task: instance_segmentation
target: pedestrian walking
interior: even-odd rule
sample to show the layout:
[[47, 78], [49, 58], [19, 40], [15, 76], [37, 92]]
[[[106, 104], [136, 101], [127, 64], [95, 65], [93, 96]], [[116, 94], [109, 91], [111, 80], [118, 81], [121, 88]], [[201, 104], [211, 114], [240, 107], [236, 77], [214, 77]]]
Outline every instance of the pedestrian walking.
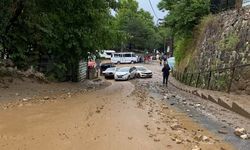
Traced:
[[165, 84], [167, 87], [168, 83], [168, 79], [170, 72], [170, 68], [167, 62], [165, 64], [164, 62], [164, 67], [162, 68], [163, 78], [163, 86]]
[[162, 66], [162, 59], [163, 58], [159, 57], [160, 66]]
[[98, 57], [98, 59], [96, 59], [96, 68], [97, 76], [98, 78], [100, 71], [100, 67], [101, 61]]
[[163, 62], [164, 60], [164, 64], [165, 64], [167, 60], [167, 56], [165, 52], [163, 56], [162, 57]]

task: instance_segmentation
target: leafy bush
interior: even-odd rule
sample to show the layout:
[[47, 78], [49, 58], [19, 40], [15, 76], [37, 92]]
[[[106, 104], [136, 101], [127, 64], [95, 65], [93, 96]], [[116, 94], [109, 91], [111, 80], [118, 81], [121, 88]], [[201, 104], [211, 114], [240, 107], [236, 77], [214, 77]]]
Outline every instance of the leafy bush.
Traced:
[[181, 63], [179, 62], [184, 59], [186, 55], [186, 53], [188, 49], [193, 42], [192, 38], [190, 37], [184, 37], [186, 38], [181, 38], [176, 41], [175, 43], [175, 47], [174, 56], [177, 63], [177, 64]]
[[238, 44], [240, 40], [238, 35], [234, 33], [232, 33], [226, 36], [226, 37], [221, 40], [217, 42], [217, 47], [221, 50], [235, 50], [237, 45]]
[[186, 51], [192, 52], [195, 46], [196, 42], [195, 37], [199, 37], [195, 34], [200, 33], [200, 32], [196, 30], [195, 29], [200, 22], [202, 18], [210, 13], [210, 0], [174, 0], [176, 1], [170, 0], [161, 0], [161, 1], [158, 6], [160, 9], [168, 11], [168, 15], [165, 17], [166, 27], [167, 28], [171, 28], [172, 34], [173, 36], [174, 34], [175, 44], [174, 55], [176, 59], [177, 64], [178, 64], [186, 57], [184, 56], [189, 56], [191, 55], [186, 55], [187, 53]]
[[85, 57], [86, 59], [88, 51], [93, 51], [97, 49], [112, 45], [114, 40], [110, 40], [108, 37], [115, 39], [114, 34], [110, 32], [112, 28], [109, 23], [112, 18], [109, 10], [117, 5], [115, 0], [85, 0], [84, 2], [81, 0], [64, 0], [63, 2], [60, 0], [34, 0], [30, 1], [20, 0], [15, 1], [11, 0], [0, 0], [0, 7], [1, 5], [0, 14], [1, 21], [0, 24], [0, 54], [4, 49], [8, 58], [12, 59], [19, 69], [25, 69], [32, 65], [36, 65], [40, 62], [40, 57], [45, 55], [50, 57], [50, 61], [55, 64], [48, 67], [51, 67], [47, 75], [51, 75], [60, 80], [64, 80], [65, 76], [73, 76], [72, 80], [76, 80], [77, 67], [79, 60]]
[[203, 17], [202, 18], [200, 21], [199, 25], [196, 26], [198, 27], [196, 27], [194, 32], [197, 34], [203, 34], [205, 31], [209, 26], [215, 26], [213, 25], [219, 26], [219, 24], [214, 23], [217, 22], [218, 18], [215, 16], [210, 14], [208, 15], [207, 15]]
[[166, 20], [166, 24], [167, 26], [172, 28], [174, 32], [175, 33], [179, 35], [188, 35], [192, 34], [194, 27], [199, 24], [202, 18], [210, 13], [210, 0], [174, 0], [176, 1], [170, 0], [161, 0], [161, 1], [158, 6], [160, 9], [169, 11], [169, 12], [165, 19]]

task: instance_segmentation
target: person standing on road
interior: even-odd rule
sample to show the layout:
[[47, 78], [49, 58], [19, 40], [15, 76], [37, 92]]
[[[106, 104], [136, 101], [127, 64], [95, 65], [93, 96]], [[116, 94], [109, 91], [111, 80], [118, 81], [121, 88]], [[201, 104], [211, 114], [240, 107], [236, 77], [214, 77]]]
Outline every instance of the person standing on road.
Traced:
[[98, 57], [98, 59], [96, 59], [96, 66], [97, 76], [99, 76], [100, 71], [100, 67], [101, 61]]
[[165, 64], [164, 62], [164, 67], [162, 68], [163, 78], [163, 86], [165, 83], [166, 87], [168, 84], [168, 80], [170, 69], [170, 68], [167, 62]]
[[159, 57], [160, 66], [162, 66], [162, 59], [163, 58]]
[[164, 65], [167, 61], [167, 56], [165, 52], [164, 55], [163, 54], [162, 58]]

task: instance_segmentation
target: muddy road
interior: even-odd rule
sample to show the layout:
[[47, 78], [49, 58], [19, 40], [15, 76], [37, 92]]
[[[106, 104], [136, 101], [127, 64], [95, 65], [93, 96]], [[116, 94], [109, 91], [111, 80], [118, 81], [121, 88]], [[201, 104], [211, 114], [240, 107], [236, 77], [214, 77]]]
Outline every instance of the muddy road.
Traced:
[[184, 111], [179, 110], [173, 102], [164, 100], [163, 95], [167, 93], [174, 93], [174, 89], [159, 86], [160, 80], [159, 73], [152, 79], [136, 79], [131, 81], [117, 82], [110, 80], [111, 85], [103, 89], [98, 90], [85, 93], [80, 92], [64, 100], [56, 99], [51, 102], [42, 104], [35, 103], [19, 106], [4, 110], [0, 110], [0, 149], [3, 150], [102, 150], [125, 150], [129, 149], [134, 150], [163, 150], [167, 149], [180, 150], [213, 150], [227, 150], [238, 149], [226, 141], [222, 137], [210, 131], [204, 126], [197, 122]]

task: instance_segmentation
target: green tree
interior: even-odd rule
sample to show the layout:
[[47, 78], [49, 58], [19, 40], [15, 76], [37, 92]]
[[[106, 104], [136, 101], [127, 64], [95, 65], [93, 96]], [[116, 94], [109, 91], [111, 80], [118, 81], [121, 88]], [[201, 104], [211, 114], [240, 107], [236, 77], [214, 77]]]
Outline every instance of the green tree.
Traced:
[[118, 9], [117, 9], [115, 18], [116, 20], [116, 30], [123, 32], [126, 36], [125, 40], [124, 41], [128, 48], [141, 49], [139, 50], [149, 49], [153, 49], [157, 47], [158, 45], [158, 37], [157, 30], [154, 24], [153, 19], [153, 18], [149, 12], [143, 10], [138, 8], [138, 2], [134, 0], [120, 0]]
[[158, 6], [161, 10], [168, 11], [168, 15], [165, 18], [165, 24], [166, 28], [169, 28], [175, 40], [175, 57], [177, 58], [177, 62], [179, 62], [184, 58], [190, 44], [193, 44], [192, 40], [194, 28], [198, 25], [201, 19], [206, 15], [210, 13], [209, 9], [210, 7], [210, 0], [161, 0], [161, 1], [158, 5]]
[[166, 10], [170, 13], [165, 17], [166, 26], [171, 27], [176, 34], [183, 34], [187, 35], [188, 34], [192, 34], [193, 28], [197, 25], [198, 25], [202, 17], [210, 13], [209, 12], [210, 4], [210, 0], [163, 0], [159, 3], [158, 7], [162, 10]]
[[72, 80], [76, 80], [78, 63], [81, 58], [86, 57], [88, 52], [100, 48], [111, 45], [114, 40], [110, 39], [114, 33], [110, 32], [110, 21], [112, 17], [110, 13], [110, 9], [115, 8], [117, 3], [113, 0], [85, 0], [84, 2], [80, 0], [56, 0], [3, 0], [1, 3], [0, 15], [1, 19], [0, 26], [0, 44], [2, 48], [1, 51], [6, 51], [6, 53], [15, 63], [20, 68], [25, 68], [32, 65], [31, 61], [37, 64], [40, 56], [45, 54], [49, 56], [52, 64], [48, 73], [60, 80], [64, 80], [66, 75], [70, 75]]

